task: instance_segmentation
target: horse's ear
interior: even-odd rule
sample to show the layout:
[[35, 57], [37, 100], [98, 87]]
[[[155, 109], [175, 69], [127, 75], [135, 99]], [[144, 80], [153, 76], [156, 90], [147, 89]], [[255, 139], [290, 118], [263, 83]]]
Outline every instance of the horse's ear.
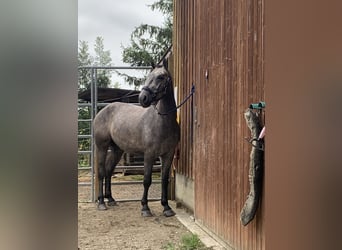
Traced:
[[168, 69], [168, 60], [164, 58], [163, 61], [163, 67], [166, 69]]

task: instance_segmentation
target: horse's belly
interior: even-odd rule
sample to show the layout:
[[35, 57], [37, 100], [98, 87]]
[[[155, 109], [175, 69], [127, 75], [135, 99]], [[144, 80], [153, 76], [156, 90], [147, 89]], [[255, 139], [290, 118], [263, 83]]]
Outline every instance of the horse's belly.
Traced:
[[164, 137], [159, 138], [159, 140], [154, 140], [155, 138], [146, 135], [140, 131], [136, 133], [132, 131], [127, 130], [122, 133], [116, 133], [112, 135], [113, 142], [122, 150], [128, 153], [134, 154], [135, 153], [144, 153], [147, 151], [155, 155], [156, 157], [164, 154], [175, 148], [178, 142], [178, 135], [176, 134], [172, 136]]
[[144, 146], [141, 140], [141, 136], [138, 131], [130, 130], [130, 129], [126, 127], [122, 127], [118, 130], [114, 130], [113, 134], [112, 132], [112, 137], [113, 141], [119, 148], [128, 153], [142, 153], [144, 150]]

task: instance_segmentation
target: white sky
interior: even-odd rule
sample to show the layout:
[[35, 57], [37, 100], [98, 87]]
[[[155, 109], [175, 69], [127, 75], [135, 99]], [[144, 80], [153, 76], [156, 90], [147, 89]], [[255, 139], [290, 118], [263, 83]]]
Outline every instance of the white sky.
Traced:
[[[141, 24], [162, 25], [164, 18], [160, 12], [151, 10], [147, 5], [150, 5], [157, 0], [78, 0], [78, 40], [88, 41], [90, 54], [94, 54], [93, 49], [94, 42], [97, 36], [102, 36], [104, 39], [104, 46], [105, 50], [110, 50], [112, 61], [112, 65], [119, 66], [125, 65], [122, 61], [122, 50], [121, 45], [125, 46], [129, 45], [130, 35], [134, 28]], [[123, 80], [113, 75], [112, 82], [118, 81], [121, 85], [121, 88], [133, 88], [123, 84]]]

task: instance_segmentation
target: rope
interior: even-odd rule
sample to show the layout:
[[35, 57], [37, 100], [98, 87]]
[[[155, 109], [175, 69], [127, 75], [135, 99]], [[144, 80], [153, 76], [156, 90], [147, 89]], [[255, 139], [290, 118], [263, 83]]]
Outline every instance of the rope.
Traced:
[[139, 95], [139, 93], [134, 94], [130, 94], [134, 92], [135, 91], [131, 91], [126, 94], [120, 97], [118, 97], [116, 98], [103, 100], [103, 102], [112, 102], [123, 99], [123, 98], [127, 98], [134, 97]]
[[183, 105], [184, 105], [189, 98], [192, 97], [195, 92], [195, 87], [193, 84], [189, 95], [177, 106], [171, 109], [164, 113], [159, 112], [159, 111], [155, 105], [154, 107], [155, 109], [159, 115], [167, 115], [175, 111]]
[[[266, 150], [265, 149], [265, 148], [264, 144], [263, 139], [254, 138], [250, 139], [249, 140], [246, 136], [244, 139], [254, 147], [259, 150], [262, 151]], [[257, 145], [253, 144], [254, 141], [257, 142]]]

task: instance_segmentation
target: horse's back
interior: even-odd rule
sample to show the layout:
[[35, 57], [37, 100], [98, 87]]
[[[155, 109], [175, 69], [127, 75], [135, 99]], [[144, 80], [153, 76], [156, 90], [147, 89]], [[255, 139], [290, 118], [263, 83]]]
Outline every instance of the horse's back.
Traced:
[[95, 141], [101, 141], [110, 139], [112, 134], [113, 126], [121, 126], [119, 127], [126, 126], [130, 123], [134, 123], [137, 118], [133, 118], [141, 115], [144, 111], [142, 107], [132, 104], [116, 102], [108, 105], [106, 107], [99, 111], [94, 120], [94, 129]]
[[118, 117], [121, 119], [125, 119], [126, 116], [131, 118], [131, 114], [137, 114], [142, 113], [144, 109], [140, 106], [128, 103], [115, 102], [108, 105], [99, 112], [96, 116], [94, 120], [95, 123], [107, 123], [113, 120], [114, 119], [118, 119]]

